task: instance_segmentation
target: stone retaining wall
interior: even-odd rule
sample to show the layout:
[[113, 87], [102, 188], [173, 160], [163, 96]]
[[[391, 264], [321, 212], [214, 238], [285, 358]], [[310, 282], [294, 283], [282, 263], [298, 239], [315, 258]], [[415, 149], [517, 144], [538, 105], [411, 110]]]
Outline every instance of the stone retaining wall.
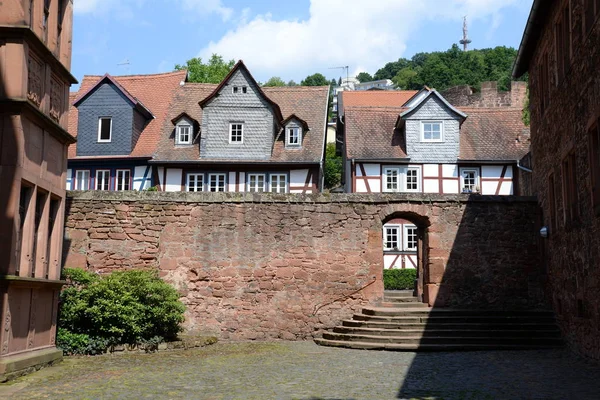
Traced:
[[536, 207], [533, 199], [501, 196], [385, 195], [381, 194], [297, 195], [136, 192], [70, 192], [67, 206], [64, 266], [89, 268], [101, 273], [130, 268], [150, 268], [159, 270], [162, 277], [177, 287], [186, 306], [186, 328], [190, 331], [215, 334], [221, 339], [296, 339], [309, 337], [337, 324], [365, 305], [379, 300], [383, 295], [382, 223], [393, 217], [408, 218], [420, 227], [423, 257], [422, 292], [424, 301], [437, 306], [512, 308], [538, 305], [541, 301], [538, 280], [536, 237]]

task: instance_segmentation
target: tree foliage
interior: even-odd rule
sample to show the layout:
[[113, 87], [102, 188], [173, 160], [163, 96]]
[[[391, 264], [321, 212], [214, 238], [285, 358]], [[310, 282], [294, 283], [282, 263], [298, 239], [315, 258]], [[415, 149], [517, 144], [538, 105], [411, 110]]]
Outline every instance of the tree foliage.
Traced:
[[356, 75], [356, 79], [361, 83], [373, 81], [374, 80], [373, 78], [369, 73], [365, 72], [361, 72]]
[[286, 84], [280, 77], [276, 76], [272, 77], [263, 84], [263, 86], [268, 87], [277, 87], [286, 86]]
[[188, 78], [190, 82], [207, 83], [220, 83], [227, 75], [235, 64], [235, 60], [224, 61], [222, 56], [215, 54], [213, 54], [206, 64], [198, 57], [187, 60], [185, 65], [175, 64], [175, 70], [188, 70]]
[[180, 325], [183, 321], [184, 306], [179, 300], [179, 295], [174, 288], [159, 278], [155, 272], [134, 270], [123, 272], [116, 272], [106, 276], [101, 276], [79, 269], [65, 269], [64, 273], [69, 284], [64, 289], [61, 294], [61, 308], [59, 322], [59, 346], [68, 353], [82, 353], [93, 354], [100, 352], [110, 344], [135, 344], [160, 339], [173, 339], [181, 329]]
[[[501, 46], [489, 49], [471, 50], [464, 53], [457, 45], [453, 45], [449, 50], [443, 52], [417, 53], [411, 59], [401, 58], [396, 61], [388, 63], [374, 74], [374, 79], [391, 79], [400, 89], [419, 89], [424, 85], [440, 90], [444, 90], [457, 85], [468, 85], [478, 88], [483, 81], [497, 81], [499, 90], [508, 90], [510, 86], [512, 66], [516, 57], [517, 52], [514, 48]], [[528, 78], [522, 76], [522, 81]]]
[[324, 184], [326, 189], [332, 189], [337, 187], [341, 184], [342, 164], [342, 157], [336, 154], [336, 147], [335, 143], [327, 143], [326, 148], [325, 160], [324, 169]]
[[307, 76], [304, 80], [301, 81], [301, 85], [304, 86], [327, 86], [331, 83], [325, 76], [320, 73], [315, 73], [315, 74]]

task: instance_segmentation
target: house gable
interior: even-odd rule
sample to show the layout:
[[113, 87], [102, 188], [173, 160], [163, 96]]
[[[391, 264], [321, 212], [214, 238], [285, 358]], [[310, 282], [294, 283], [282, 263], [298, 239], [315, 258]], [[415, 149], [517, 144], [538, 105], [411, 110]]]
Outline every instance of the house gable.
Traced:
[[[455, 163], [459, 155], [459, 136], [460, 126], [466, 115], [450, 106], [435, 92], [431, 92], [412, 108], [400, 114], [405, 123], [406, 147], [408, 156], [412, 162], [437, 163]], [[431, 123], [441, 129], [441, 139], [436, 141], [426, 141], [424, 134], [425, 129], [431, 128]]]
[[[279, 107], [267, 98], [241, 61], [207, 99], [200, 102], [202, 109], [202, 119], [200, 147], [200, 158], [223, 158], [232, 159], [263, 160], [271, 158], [274, 139], [281, 119]], [[238, 132], [241, 126], [241, 134]], [[232, 135], [236, 136], [233, 141]]]

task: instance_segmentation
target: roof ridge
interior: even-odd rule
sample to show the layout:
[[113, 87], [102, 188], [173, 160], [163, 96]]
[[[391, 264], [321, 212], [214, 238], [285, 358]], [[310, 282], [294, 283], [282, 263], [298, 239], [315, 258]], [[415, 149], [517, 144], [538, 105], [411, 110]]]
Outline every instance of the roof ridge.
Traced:
[[[145, 74], [118, 75], [114, 75], [110, 74], [110, 76], [114, 78], [127, 79], [135, 78], [140, 77], [163, 77], [175, 75], [185, 73], [187, 74], [187, 70], [180, 70], [178, 71], [174, 71], [161, 73]], [[84, 75], [84, 80], [87, 76], [87, 78], [101, 78], [105, 75]]]

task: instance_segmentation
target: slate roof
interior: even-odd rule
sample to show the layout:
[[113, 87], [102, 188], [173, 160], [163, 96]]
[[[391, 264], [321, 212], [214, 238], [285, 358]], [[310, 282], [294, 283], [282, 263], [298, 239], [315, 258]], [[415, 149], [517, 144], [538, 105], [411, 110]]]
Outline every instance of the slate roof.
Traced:
[[[180, 82], [185, 80], [187, 71], [178, 71], [169, 73], [142, 75], [116, 76], [110, 77], [131, 96], [152, 112], [155, 118], [147, 124], [129, 157], [150, 157], [155, 153], [173, 94], [180, 86]], [[69, 133], [77, 137], [77, 127], [78, 113], [73, 104], [78, 98], [82, 98], [101, 80], [105, 80], [106, 76], [85, 75], [78, 92], [70, 94], [69, 123]], [[76, 144], [69, 146], [68, 155], [69, 159], [76, 159]]]
[[[320, 162], [322, 157], [326, 124], [327, 107], [329, 86], [309, 87], [296, 86], [292, 87], [285, 87], [265, 87], [261, 88], [265, 96], [279, 107], [284, 120], [294, 115], [308, 125], [310, 131], [304, 132], [302, 145], [301, 149], [285, 149], [285, 143], [282, 130], [277, 132], [271, 158], [267, 160], [248, 160], [243, 162], [256, 162], [263, 163], [276, 162], [283, 163]], [[195, 136], [191, 146], [176, 146], [174, 138], [174, 125], [170, 120], [183, 112], [185, 112], [202, 124], [202, 110], [200, 105], [205, 99], [214, 94], [217, 84], [187, 83], [176, 91], [162, 130], [162, 135], [154, 157], [154, 161], [196, 162], [205, 160], [200, 159], [199, 138], [197, 128], [194, 132]], [[210, 158], [205, 161], [214, 162], [232, 161], [227, 159], [220, 159]]]
[[[502, 107], [494, 108], [473, 108], [461, 107], [460, 110], [468, 116], [461, 126], [460, 133], [460, 145], [459, 160], [472, 161], [498, 161], [517, 160], [523, 157], [529, 150], [529, 130], [522, 122], [522, 111], [517, 108]], [[389, 159], [406, 158], [405, 136], [401, 128], [395, 128], [399, 115], [407, 109], [400, 107], [347, 107], [345, 119], [346, 139], [346, 153], [348, 158], [382, 160]]]

